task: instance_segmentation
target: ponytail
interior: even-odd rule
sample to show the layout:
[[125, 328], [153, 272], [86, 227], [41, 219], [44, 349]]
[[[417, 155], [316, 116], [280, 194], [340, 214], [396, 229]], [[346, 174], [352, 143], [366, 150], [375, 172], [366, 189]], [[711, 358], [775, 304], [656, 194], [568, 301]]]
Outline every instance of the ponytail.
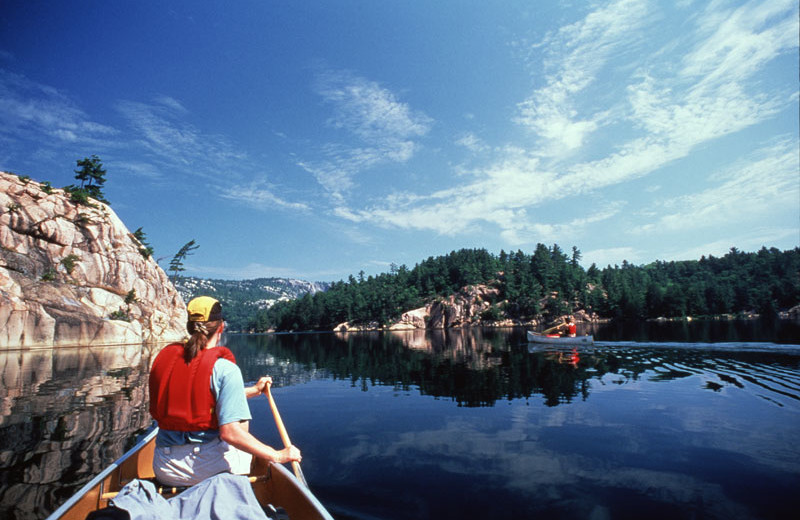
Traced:
[[191, 362], [197, 355], [201, 351], [205, 349], [209, 340], [217, 331], [222, 323], [220, 319], [219, 321], [211, 321], [205, 322], [191, 321], [187, 322], [187, 330], [190, 335], [190, 337], [184, 345], [184, 358], [187, 363]]

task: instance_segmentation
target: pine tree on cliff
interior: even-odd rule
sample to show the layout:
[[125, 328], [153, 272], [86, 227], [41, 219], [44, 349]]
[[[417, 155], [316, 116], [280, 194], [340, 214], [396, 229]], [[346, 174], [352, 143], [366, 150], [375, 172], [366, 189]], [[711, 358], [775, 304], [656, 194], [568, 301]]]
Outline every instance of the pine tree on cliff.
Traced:
[[105, 203], [109, 204], [102, 192], [102, 187], [106, 180], [105, 178], [106, 170], [104, 169], [100, 160], [95, 154], [89, 157], [76, 161], [77, 165], [81, 168], [74, 170], [76, 174], [75, 178], [81, 182], [80, 187], [72, 190], [73, 195], [77, 193], [79, 200], [84, 195]]
[[193, 254], [193, 250], [199, 248], [194, 239], [185, 244], [173, 258], [170, 263], [169, 270], [173, 272], [173, 278], [177, 278], [180, 272], [184, 271], [183, 261], [188, 255]]

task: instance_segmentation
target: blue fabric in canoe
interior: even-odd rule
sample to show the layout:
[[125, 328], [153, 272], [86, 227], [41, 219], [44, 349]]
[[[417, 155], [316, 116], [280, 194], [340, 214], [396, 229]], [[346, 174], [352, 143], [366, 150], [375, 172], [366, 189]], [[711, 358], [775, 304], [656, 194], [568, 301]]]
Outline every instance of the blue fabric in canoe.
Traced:
[[182, 493], [169, 499], [162, 497], [150, 481], [135, 480], [127, 484], [110, 503], [114, 507], [126, 510], [132, 520], [160, 519], [239, 520], [252, 520], [268, 518], [258, 501], [246, 476], [223, 473], [209, 478], [191, 487]]

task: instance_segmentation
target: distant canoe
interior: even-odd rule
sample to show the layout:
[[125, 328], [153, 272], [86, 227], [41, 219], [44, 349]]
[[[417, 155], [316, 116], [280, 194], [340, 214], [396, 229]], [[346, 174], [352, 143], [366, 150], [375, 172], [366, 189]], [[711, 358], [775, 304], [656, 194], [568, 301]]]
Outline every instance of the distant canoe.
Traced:
[[530, 331], [527, 331], [527, 341], [536, 343], [556, 345], [593, 345], [593, 336], [589, 335], [572, 337], [564, 336], [551, 336]]

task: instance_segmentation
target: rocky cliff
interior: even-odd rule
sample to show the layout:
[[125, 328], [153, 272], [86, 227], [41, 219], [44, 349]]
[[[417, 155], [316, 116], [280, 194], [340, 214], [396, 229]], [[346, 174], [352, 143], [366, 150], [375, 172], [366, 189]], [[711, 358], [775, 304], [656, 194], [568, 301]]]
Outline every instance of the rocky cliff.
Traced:
[[90, 205], [76, 205], [64, 191], [0, 171], [0, 349], [48, 346], [125, 344], [177, 340], [184, 336], [186, 317], [184, 302], [156, 262], [142, 254], [143, 245], [133, 236], [108, 205], [95, 201]]

